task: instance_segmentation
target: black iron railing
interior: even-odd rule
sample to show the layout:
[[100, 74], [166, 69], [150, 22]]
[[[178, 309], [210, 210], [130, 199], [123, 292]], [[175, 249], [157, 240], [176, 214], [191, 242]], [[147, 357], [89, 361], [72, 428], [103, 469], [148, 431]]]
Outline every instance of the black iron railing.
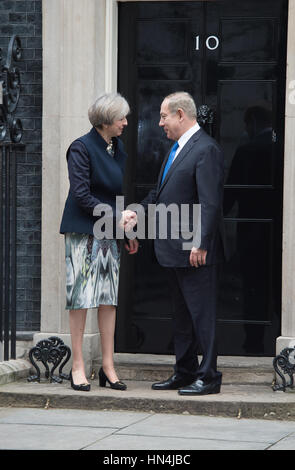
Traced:
[[14, 116], [20, 95], [20, 70], [13, 64], [21, 59], [21, 43], [18, 36], [13, 36], [9, 42], [6, 59], [3, 64], [2, 53], [0, 48], [0, 341], [1, 345], [0, 360], [15, 359], [16, 355], [16, 228], [17, 224], [16, 215], [17, 161], [17, 152], [25, 148], [20, 142], [22, 137], [22, 122]]

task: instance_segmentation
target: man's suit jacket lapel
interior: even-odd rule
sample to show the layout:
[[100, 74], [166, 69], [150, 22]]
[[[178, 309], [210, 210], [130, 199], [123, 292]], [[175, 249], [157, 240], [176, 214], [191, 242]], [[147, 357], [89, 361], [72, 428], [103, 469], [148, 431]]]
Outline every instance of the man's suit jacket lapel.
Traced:
[[[158, 192], [161, 185], [161, 182], [165, 167], [169, 157], [172, 147], [171, 147], [169, 151], [167, 153], [163, 161], [158, 178], [157, 186], [157, 190]], [[167, 178], [167, 175], [166, 176]]]
[[195, 143], [200, 137], [202, 132], [203, 132], [201, 128], [188, 140], [188, 141], [177, 156], [173, 162], [161, 186], [161, 181], [164, 170], [167, 160], [168, 160], [171, 149], [164, 160], [163, 164], [161, 168], [158, 180], [157, 189], [157, 196], [158, 196], [169, 180], [173, 172], [185, 157]]

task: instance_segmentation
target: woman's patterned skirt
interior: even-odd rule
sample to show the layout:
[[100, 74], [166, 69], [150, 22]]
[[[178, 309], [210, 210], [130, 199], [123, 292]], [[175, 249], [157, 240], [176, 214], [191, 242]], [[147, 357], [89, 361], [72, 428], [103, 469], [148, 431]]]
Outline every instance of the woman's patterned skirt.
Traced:
[[98, 240], [93, 235], [74, 233], [65, 233], [66, 282], [66, 309], [86, 309], [95, 308], [101, 305], [117, 305], [120, 261], [120, 254], [119, 243], [115, 240]]

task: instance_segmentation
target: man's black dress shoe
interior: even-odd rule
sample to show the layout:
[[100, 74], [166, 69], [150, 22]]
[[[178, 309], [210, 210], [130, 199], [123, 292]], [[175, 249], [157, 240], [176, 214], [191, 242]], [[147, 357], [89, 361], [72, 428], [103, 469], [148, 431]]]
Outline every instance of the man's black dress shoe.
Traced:
[[214, 381], [207, 384], [202, 380], [198, 379], [195, 381], [190, 385], [185, 387], [178, 390], [178, 394], [188, 396], [197, 395], [216, 394], [220, 392], [221, 383]]
[[184, 378], [179, 378], [174, 374], [169, 378], [165, 381], [155, 383], [152, 385], [152, 389], [157, 390], [175, 390], [181, 387], [183, 387], [191, 383], [192, 379]]

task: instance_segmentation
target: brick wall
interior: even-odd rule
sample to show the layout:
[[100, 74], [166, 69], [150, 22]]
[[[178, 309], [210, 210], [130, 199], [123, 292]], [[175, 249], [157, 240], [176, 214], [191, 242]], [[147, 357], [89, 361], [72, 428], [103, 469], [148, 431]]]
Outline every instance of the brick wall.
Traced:
[[15, 116], [21, 119], [24, 129], [22, 142], [26, 145], [25, 153], [18, 153], [17, 191], [17, 331], [35, 331], [40, 329], [40, 283], [41, 261], [41, 198], [42, 138], [41, 134], [42, 118], [42, 0], [0, 0], [0, 44], [4, 58], [6, 57], [7, 45], [13, 33], [19, 35], [22, 44], [23, 54], [22, 60], [18, 64], [21, 74], [21, 95]]

